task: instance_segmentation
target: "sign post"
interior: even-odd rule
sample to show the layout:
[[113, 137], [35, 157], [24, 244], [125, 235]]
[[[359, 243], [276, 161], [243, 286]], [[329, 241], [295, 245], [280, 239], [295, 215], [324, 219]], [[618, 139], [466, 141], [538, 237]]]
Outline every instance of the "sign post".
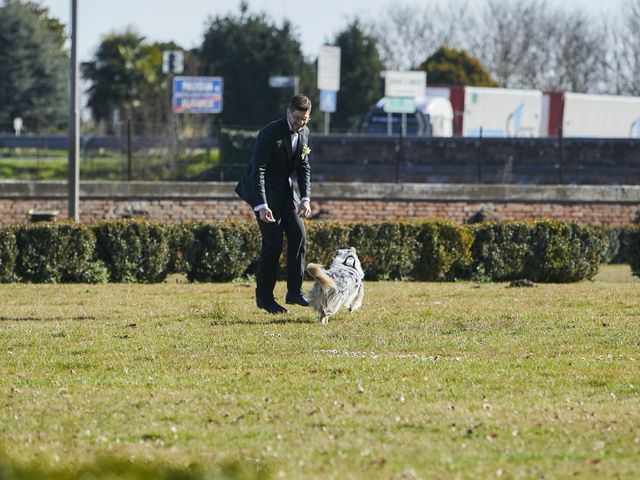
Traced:
[[173, 80], [173, 88], [172, 109], [174, 113], [209, 113], [218, 114], [222, 112], [223, 108], [223, 77], [196, 77], [176, 76]]
[[317, 86], [320, 91], [320, 110], [325, 112], [324, 121], [324, 134], [328, 136], [329, 132], [330, 113], [336, 112], [336, 99], [340, 84], [340, 71], [341, 49], [339, 47], [325, 45], [321, 47], [318, 58], [318, 71]]

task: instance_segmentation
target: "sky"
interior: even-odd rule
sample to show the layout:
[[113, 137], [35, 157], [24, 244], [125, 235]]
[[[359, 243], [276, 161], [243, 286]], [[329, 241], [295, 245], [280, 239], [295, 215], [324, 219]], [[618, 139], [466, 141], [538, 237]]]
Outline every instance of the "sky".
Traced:
[[[218, 15], [237, 14], [241, 0], [77, 0], [78, 10], [78, 49], [80, 62], [91, 60], [103, 36], [113, 31], [121, 32], [131, 25], [137, 33], [146, 37], [147, 42], [174, 41], [187, 50], [201, 45], [208, 19]], [[278, 26], [286, 18], [292, 23], [301, 41], [303, 54], [310, 59], [314, 59], [322, 45], [340, 31], [356, 16], [362, 19], [372, 19], [384, 15], [397, 0], [253, 0], [248, 0], [250, 13], [265, 12]], [[572, 8], [584, 8], [595, 16], [602, 13], [605, 7], [610, 12], [624, 0], [547, 0], [551, 5]], [[49, 10], [51, 15], [68, 25], [71, 0], [37, 0]], [[423, 5], [427, 0], [400, 0], [401, 5]], [[447, 5], [449, 0], [430, 0], [430, 4]], [[483, 0], [468, 0], [469, 3], [478, 3]]]

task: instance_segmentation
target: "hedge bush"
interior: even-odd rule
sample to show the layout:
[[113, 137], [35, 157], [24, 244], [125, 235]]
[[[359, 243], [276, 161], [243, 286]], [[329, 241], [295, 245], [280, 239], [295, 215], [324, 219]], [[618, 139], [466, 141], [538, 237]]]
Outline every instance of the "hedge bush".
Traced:
[[17, 279], [15, 272], [15, 265], [18, 254], [18, 252], [15, 235], [14, 231], [12, 227], [4, 227], [0, 226], [0, 283], [8, 283], [16, 281]]
[[15, 272], [22, 281], [38, 283], [79, 282], [87, 282], [87, 272], [92, 268], [92, 263], [95, 259], [95, 238], [91, 230], [83, 225], [71, 223], [47, 223], [23, 224], [15, 227], [15, 235], [18, 252], [15, 267]]
[[408, 223], [396, 222], [382, 222], [378, 223], [353, 223], [349, 233], [348, 246], [355, 247], [367, 280], [400, 280], [408, 278], [415, 263], [418, 247], [415, 228]]
[[202, 222], [194, 224], [194, 233], [193, 254], [189, 255], [191, 267], [187, 274], [189, 281], [212, 281], [223, 282], [244, 276], [257, 259], [259, 253], [260, 235], [256, 222], [224, 221], [225, 222], [207, 223]]
[[471, 252], [473, 259], [471, 277], [479, 280], [508, 281], [525, 277], [526, 262], [529, 246], [530, 223], [510, 221], [490, 222], [478, 224], [471, 227], [474, 236]]
[[[342, 223], [332, 222], [307, 222], [307, 242], [306, 261], [329, 266], [338, 248], [355, 247], [361, 260], [367, 280], [389, 280], [412, 279], [424, 281], [467, 279], [503, 281], [524, 278], [541, 282], [567, 282], [593, 278], [608, 244], [605, 230], [571, 223], [545, 221], [533, 222], [491, 222], [462, 227], [442, 218], [418, 222]], [[86, 226], [69, 223], [43, 223], [9, 226], [0, 229], [0, 281], [55, 282], [97, 282], [101, 281], [160, 282], [170, 273], [186, 273], [190, 281], [227, 281], [255, 273], [261, 241], [258, 225], [253, 221], [204, 222], [169, 225], [137, 219], [99, 222]], [[640, 241], [636, 229], [626, 234], [627, 256], [635, 262], [635, 272], [640, 272]]]
[[412, 275], [416, 280], [429, 281], [453, 280], [457, 277], [468, 278], [468, 272], [471, 261], [471, 247], [473, 240], [472, 232], [467, 227], [460, 227], [450, 221], [442, 219], [435, 219], [418, 224], [418, 230], [416, 236], [418, 251], [412, 267]]
[[164, 224], [137, 219], [125, 219], [123, 220], [98, 222], [91, 225], [96, 238], [96, 249], [97, 255], [106, 265], [110, 273], [110, 280], [116, 282], [143, 282], [147, 283], [160, 282], [165, 279], [168, 273], [169, 255], [169, 246]]
[[195, 222], [185, 222], [185, 223], [166, 225], [165, 229], [169, 251], [169, 257], [167, 267], [168, 272], [173, 273], [188, 273], [192, 268], [192, 264], [194, 260], [195, 226]]
[[543, 220], [534, 222], [492, 222], [473, 226], [474, 239], [472, 250], [473, 261], [472, 272], [476, 277], [496, 281], [526, 279], [542, 282], [570, 282], [593, 278], [597, 272], [602, 257], [607, 245], [606, 237], [602, 229], [583, 226], [573, 222], [569, 223]]
[[629, 263], [634, 276], [640, 277], [640, 226], [634, 226], [634, 228], [627, 230], [625, 245], [625, 256]]
[[623, 226], [602, 228], [604, 235], [607, 237], [608, 243], [607, 249], [604, 251], [601, 259], [602, 263], [611, 263], [616, 264], [625, 263], [629, 263], [627, 256], [627, 250], [628, 236], [639, 227], [635, 225], [627, 225]]
[[534, 281], [547, 282], [572, 282], [584, 279], [591, 279], [597, 274], [602, 254], [607, 245], [605, 236], [601, 229], [582, 226], [574, 222], [568, 223], [553, 221], [541, 221], [533, 223], [529, 236], [527, 257], [525, 263], [525, 273], [524, 277]]

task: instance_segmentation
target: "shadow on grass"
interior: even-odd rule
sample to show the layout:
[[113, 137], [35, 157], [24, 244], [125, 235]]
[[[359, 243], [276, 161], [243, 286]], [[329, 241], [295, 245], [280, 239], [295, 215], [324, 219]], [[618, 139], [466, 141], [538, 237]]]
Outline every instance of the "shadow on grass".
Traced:
[[227, 320], [215, 320], [211, 321], [211, 326], [247, 325], [255, 326], [258, 325], [288, 324], [312, 324], [317, 322], [310, 319], [297, 317], [295, 318], [275, 318], [264, 321], [260, 319], [249, 319]]
[[44, 322], [57, 321], [73, 321], [94, 320], [97, 318], [93, 316], [82, 315], [78, 316], [74, 316], [64, 317], [60, 316], [50, 317], [37, 317], [33, 316], [17, 317], [0, 316], [0, 322], [7, 322], [12, 321], [21, 322], [40, 321]]

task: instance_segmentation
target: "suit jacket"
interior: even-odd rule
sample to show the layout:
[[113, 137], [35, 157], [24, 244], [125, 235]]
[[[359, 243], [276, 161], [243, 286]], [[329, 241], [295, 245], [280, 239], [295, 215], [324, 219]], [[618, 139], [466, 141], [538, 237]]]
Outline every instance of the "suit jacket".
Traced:
[[235, 189], [236, 193], [253, 207], [266, 203], [276, 218], [280, 218], [280, 211], [285, 202], [299, 203], [300, 198], [294, 190], [291, 175], [296, 172], [301, 197], [310, 197], [310, 167], [308, 155], [302, 155], [303, 146], [308, 145], [309, 130], [306, 126], [299, 134], [296, 152], [291, 152], [291, 139], [290, 130], [285, 116], [264, 126], [259, 132], [249, 164]]

